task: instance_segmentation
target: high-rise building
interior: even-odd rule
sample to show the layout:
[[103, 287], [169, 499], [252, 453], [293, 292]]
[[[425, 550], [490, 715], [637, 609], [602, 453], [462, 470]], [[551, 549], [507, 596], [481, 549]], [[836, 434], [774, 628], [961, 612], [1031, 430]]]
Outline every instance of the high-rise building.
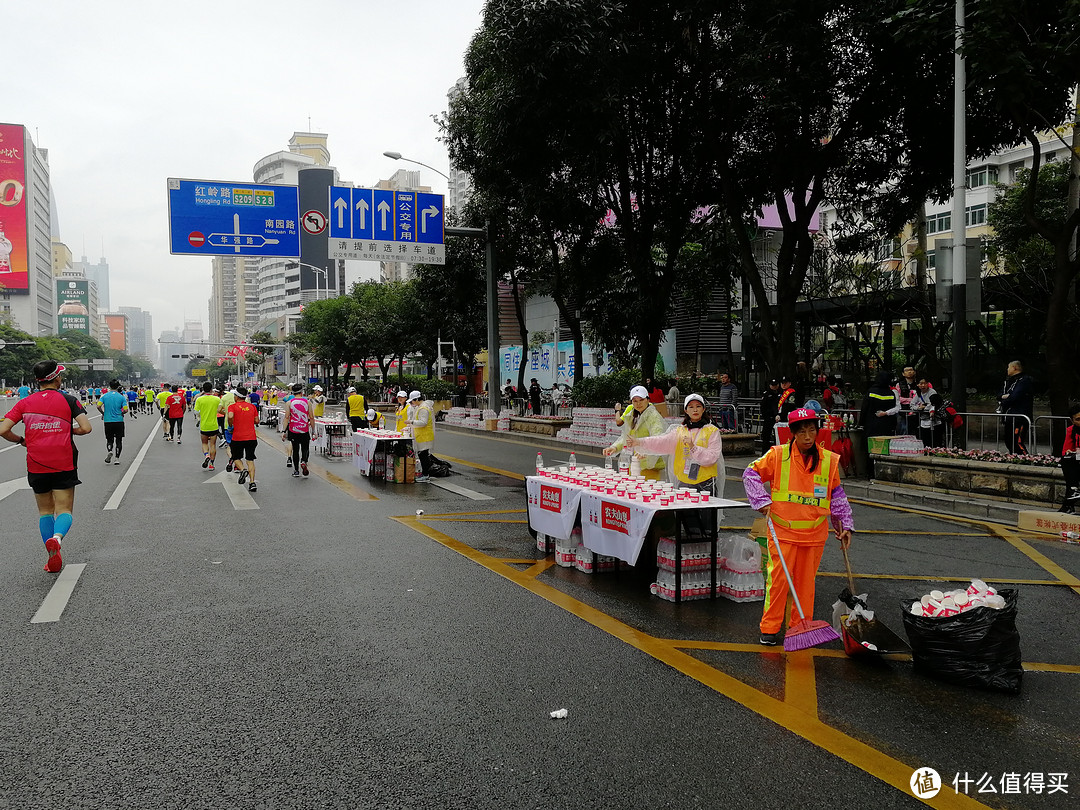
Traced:
[[[473, 183], [471, 176], [455, 166], [453, 162], [450, 162], [446, 205], [448, 210], [459, 210], [468, 200], [472, 193]], [[448, 100], [452, 100], [466, 90], [468, 85], [467, 78], [462, 77], [447, 92]]]
[[0, 198], [4, 203], [0, 208], [0, 322], [6, 322], [34, 336], [51, 333], [54, 329], [56, 310], [51, 248], [52, 227], [48, 150], [36, 147], [24, 126], [0, 123]]
[[129, 341], [127, 350], [130, 355], [143, 358], [156, 365], [159, 360], [153, 339], [152, 318], [151, 313], [138, 307], [130, 307], [120, 306], [117, 311], [126, 315], [128, 319], [128, 331]]
[[213, 258], [212, 273], [212, 292], [209, 302], [209, 340], [215, 342], [238, 342], [251, 334], [259, 320], [259, 259], [240, 256], [220, 256]]
[[179, 378], [183, 371], [186, 360], [171, 356], [182, 354], [181, 347], [179, 343], [181, 336], [180, 329], [162, 331], [159, 336], [159, 357], [157, 365], [162, 372], [166, 380], [175, 380]]
[[[397, 171], [387, 180], [380, 180], [374, 188], [406, 191], [432, 192], [430, 186], [420, 186], [420, 171], [402, 169]], [[404, 262], [380, 262], [380, 277], [382, 282], [399, 281], [406, 281], [411, 277], [412, 265]]]
[[129, 324], [127, 314], [117, 312], [115, 313], [102, 313], [101, 318], [107, 341], [102, 342], [106, 348], [130, 353], [129, 330]]
[[109, 286], [109, 266], [105, 258], [101, 257], [97, 264], [92, 264], [88, 261], [87, 256], [83, 255], [80, 261], [73, 262], [73, 267], [88, 279], [94, 282], [97, 286], [99, 303], [102, 310], [107, 311], [111, 309]]

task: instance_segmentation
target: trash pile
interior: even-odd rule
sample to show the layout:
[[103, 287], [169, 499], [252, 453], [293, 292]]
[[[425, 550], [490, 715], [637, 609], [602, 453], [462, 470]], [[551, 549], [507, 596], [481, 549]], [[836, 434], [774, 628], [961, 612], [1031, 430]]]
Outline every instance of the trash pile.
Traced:
[[945, 592], [936, 589], [922, 596], [920, 600], [912, 602], [910, 609], [912, 615], [924, 617], [945, 618], [952, 617], [979, 607], [988, 607], [1000, 610], [1005, 608], [1006, 600], [995, 589], [979, 579], [973, 579], [966, 590], [957, 589]]

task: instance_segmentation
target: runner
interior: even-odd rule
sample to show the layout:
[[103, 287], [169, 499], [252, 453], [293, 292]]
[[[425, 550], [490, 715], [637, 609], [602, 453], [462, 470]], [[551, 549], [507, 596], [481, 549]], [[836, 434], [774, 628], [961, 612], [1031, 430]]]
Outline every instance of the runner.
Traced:
[[[39, 531], [49, 555], [44, 571], [57, 574], [62, 569], [61, 543], [71, 527], [75, 485], [80, 484], [77, 472], [78, 453], [72, 436], [89, 434], [92, 429], [81, 403], [73, 397], [60, 391], [65, 367], [50, 359], [35, 364], [33, 371], [40, 385], [37, 392], [17, 402], [0, 423], [0, 437], [27, 448], [27, 478], [36, 500], [39, 513]], [[24, 436], [16, 436], [11, 430], [21, 420], [24, 425]]]
[[128, 412], [132, 419], [137, 419], [137, 412], [140, 406], [139, 399], [139, 395], [134, 386], [131, 386], [125, 394], [128, 406]]
[[143, 392], [144, 398], [144, 404], [143, 406], [146, 413], [152, 415], [155, 402], [155, 395], [152, 386], [147, 386]]
[[[221, 397], [219, 408], [219, 417], [218, 422], [222, 437], [221, 442], [221, 447], [227, 447], [231, 442], [231, 430], [228, 426], [226, 419], [226, 415], [230, 406], [236, 401], [236, 395], [232, 389], [228, 389]], [[232, 471], [233, 464], [231, 460], [227, 464], [226, 471]]]
[[297, 383], [292, 386], [293, 397], [286, 404], [282, 422], [287, 427], [282, 434], [282, 441], [289, 440], [292, 444], [291, 458], [294, 477], [309, 475], [308, 465], [310, 440], [311, 433], [314, 429], [314, 421], [308, 400], [300, 395], [304, 389], [302, 383]]
[[201, 466], [213, 472], [217, 448], [218, 423], [217, 419], [221, 399], [213, 394], [213, 384], [208, 381], [203, 384], [202, 393], [193, 401], [193, 408], [199, 415], [202, 450], [205, 456]]
[[[120, 392], [120, 382], [114, 379], [110, 383], [110, 390], [101, 397], [96, 404], [97, 409], [102, 413], [104, 430], [107, 447], [107, 453], [105, 464], [119, 465], [123, 446], [123, 440], [125, 432], [124, 414], [129, 412], [126, 398]], [[113, 451], [115, 441], [115, 458]]]
[[169, 432], [168, 410], [166, 402], [171, 394], [171, 390], [169, 384], [162, 384], [162, 390], [156, 396], [156, 402], [162, 419], [163, 437], [166, 441], [170, 441]]
[[257, 410], [247, 399], [249, 392], [242, 384], [235, 389], [235, 400], [226, 413], [226, 425], [233, 435], [230, 446], [232, 467], [240, 471], [238, 483], [242, 485], [247, 481], [250, 493], [258, 490], [255, 475], [255, 465], [257, 441], [256, 427], [257, 419]]
[[187, 407], [184, 394], [180, 390], [170, 393], [166, 400], [166, 404], [169, 426], [169, 441], [172, 441], [175, 433], [175, 440], [177, 445], [181, 444], [183, 420]]

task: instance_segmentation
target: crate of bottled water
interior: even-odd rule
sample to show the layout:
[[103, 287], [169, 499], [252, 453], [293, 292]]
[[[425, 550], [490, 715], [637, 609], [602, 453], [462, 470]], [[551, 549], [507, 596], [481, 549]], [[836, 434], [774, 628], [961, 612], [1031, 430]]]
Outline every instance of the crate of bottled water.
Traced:
[[574, 567], [584, 573], [607, 572], [616, 570], [618, 562], [617, 558], [598, 554], [587, 548], [580, 542], [576, 550]]
[[911, 456], [922, 455], [924, 451], [924, 446], [922, 441], [918, 437], [909, 435], [895, 436], [890, 441], [888, 451], [888, 455], [893, 456]]
[[546, 555], [555, 552], [555, 539], [539, 531], [536, 536], [536, 549]]
[[[681, 574], [681, 601], [689, 601], [710, 598], [712, 589], [711, 571], [692, 571]], [[674, 572], [660, 569], [657, 574], [657, 579], [650, 587], [650, 592], [665, 600], [675, 602], [676, 594]]]
[[[681, 551], [681, 571], [708, 569], [712, 563], [711, 543], [707, 542], [696, 542], [694, 543], [683, 543]], [[669, 537], [661, 537], [657, 546], [657, 564], [660, 569], [668, 571], [675, 571], [675, 540]]]

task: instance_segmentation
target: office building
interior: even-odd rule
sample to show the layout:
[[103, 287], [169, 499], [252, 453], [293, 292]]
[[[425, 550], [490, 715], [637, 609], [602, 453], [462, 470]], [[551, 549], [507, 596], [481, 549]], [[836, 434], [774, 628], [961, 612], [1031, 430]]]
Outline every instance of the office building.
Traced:
[[212, 292], [209, 301], [209, 340], [213, 342], [226, 342], [237, 343], [251, 334], [259, 320], [259, 259], [240, 256], [219, 256], [212, 259]]
[[130, 307], [120, 306], [117, 311], [127, 316], [128, 322], [128, 354], [145, 359], [156, 365], [158, 361], [156, 346], [153, 340], [152, 318], [151, 313], [138, 307]]
[[0, 322], [9, 323], [33, 336], [51, 333], [54, 329], [56, 313], [54, 278], [52, 270], [52, 224], [48, 150], [36, 147], [24, 125], [0, 124], [0, 181], [5, 202], [0, 208]]
[[[449, 168], [448, 191], [446, 199], [446, 210], [460, 211], [472, 194], [473, 184], [471, 176], [457, 167], [451, 162]], [[454, 86], [449, 89], [447, 93], [448, 100], [452, 100], [467, 89], [468, 83], [464, 76], [456, 82]]]
[[106, 348], [128, 353], [130, 345], [129, 338], [129, 325], [127, 315], [123, 313], [102, 313], [101, 318], [103, 331], [107, 338], [102, 344]]
[[73, 263], [73, 267], [88, 279], [94, 282], [97, 288], [99, 304], [102, 310], [107, 311], [111, 309], [109, 286], [109, 265], [105, 258], [101, 257], [97, 264], [91, 264], [85, 254], [80, 260]]

